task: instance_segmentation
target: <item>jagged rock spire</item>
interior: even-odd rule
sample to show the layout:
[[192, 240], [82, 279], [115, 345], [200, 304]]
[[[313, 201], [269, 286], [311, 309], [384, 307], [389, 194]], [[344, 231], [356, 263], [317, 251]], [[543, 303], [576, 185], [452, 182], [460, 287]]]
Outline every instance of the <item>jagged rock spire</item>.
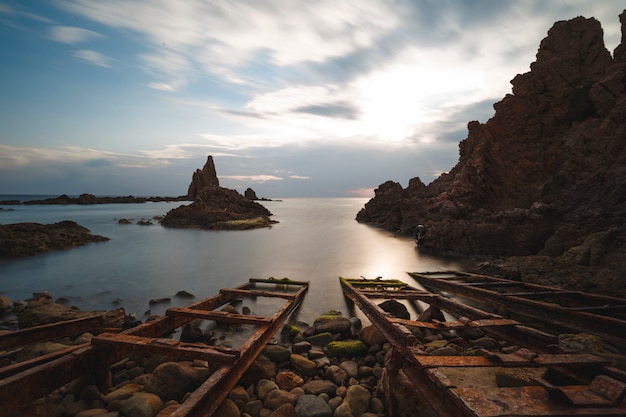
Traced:
[[212, 156], [210, 154], [202, 170], [198, 169], [194, 172], [188, 191], [187, 197], [191, 200], [195, 200], [202, 190], [208, 187], [219, 187], [219, 180], [216, 174], [216, 171]]

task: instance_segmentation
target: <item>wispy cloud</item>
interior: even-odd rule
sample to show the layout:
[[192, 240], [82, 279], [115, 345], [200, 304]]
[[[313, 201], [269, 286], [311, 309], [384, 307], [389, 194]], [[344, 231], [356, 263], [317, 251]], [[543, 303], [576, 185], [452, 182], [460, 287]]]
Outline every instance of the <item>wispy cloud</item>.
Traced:
[[284, 179], [284, 178], [272, 175], [225, 175], [220, 177], [225, 179], [229, 179], [242, 182], [250, 182], [261, 183], [269, 181], [280, 181]]
[[77, 27], [65, 26], [54, 26], [50, 28], [49, 35], [52, 40], [63, 43], [70, 44], [80, 43], [103, 37], [101, 34], [93, 31]]
[[89, 63], [93, 65], [101, 67], [108, 68], [112, 67], [114, 60], [106, 55], [96, 51], [83, 49], [74, 51], [72, 55], [77, 58], [81, 60]]

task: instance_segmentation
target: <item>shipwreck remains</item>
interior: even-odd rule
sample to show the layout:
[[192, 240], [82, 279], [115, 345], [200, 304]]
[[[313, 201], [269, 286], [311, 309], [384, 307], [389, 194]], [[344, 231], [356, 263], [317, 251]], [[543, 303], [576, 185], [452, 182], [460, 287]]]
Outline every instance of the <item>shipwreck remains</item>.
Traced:
[[[414, 394], [411, 400], [414, 407], [420, 407], [416, 415], [436, 415], [441, 417], [552, 416], [626, 416], [626, 372], [611, 366], [608, 360], [591, 354], [560, 352], [556, 336], [523, 325], [519, 322], [460, 303], [440, 295], [418, 289], [398, 280], [372, 280], [339, 278], [346, 299], [358, 306], [361, 310], [393, 346], [393, 355], [387, 366], [388, 377], [395, 381], [401, 371], [410, 381]], [[520, 348], [509, 354], [484, 350], [480, 356], [433, 356], [420, 349], [411, 328], [424, 329], [433, 332], [460, 331], [479, 328], [485, 332], [515, 343]], [[392, 317], [373, 301], [379, 299], [403, 300], [411, 304], [424, 303], [431, 308], [457, 317], [457, 321], [447, 322], [440, 320], [420, 321]], [[526, 378], [522, 384], [518, 378], [514, 384], [483, 385], [477, 380], [467, 381], [464, 377], [480, 369], [484, 373], [507, 372], [517, 375], [524, 374]], [[391, 382], [386, 393], [389, 410], [395, 408], [394, 386], [400, 385]]]
[[[98, 387], [105, 388], [109, 385], [109, 368], [116, 361], [132, 352], [138, 352], [164, 355], [172, 358], [192, 360], [197, 359], [209, 362], [211, 374], [181, 405], [171, 416], [177, 417], [188, 416], [211, 416], [264, 347], [302, 302], [308, 289], [308, 282], [269, 278], [271, 279], [250, 279], [248, 283], [235, 288], [223, 289], [216, 295], [191, 304], [184, 308], [169, 308], [164, 316], [124, 331], [118, 332], [107, 331], [102, 316], [75, 320], [13, 332], [0, 336], [0, 345], [4, 350], [38, 340], [45, 340], [87, 330], [97, 330], [101, 332], [88, 343], [72, 347], [58, 352], [0, 368], [0, 417], [14, 415], [34, 401], [81, 376], [91, 376]], [[220, 323], [251, 326], [251, 335], [238, 348], [183, 342], [168, 337], [182, 326], [197, 319]], [[244, 315], [217, 309], [224, 305], [243, 300], [249, 300], [260, 308], [276, 310], [272, 315]], [[263, 303], [256, 302], [265, 299]]]

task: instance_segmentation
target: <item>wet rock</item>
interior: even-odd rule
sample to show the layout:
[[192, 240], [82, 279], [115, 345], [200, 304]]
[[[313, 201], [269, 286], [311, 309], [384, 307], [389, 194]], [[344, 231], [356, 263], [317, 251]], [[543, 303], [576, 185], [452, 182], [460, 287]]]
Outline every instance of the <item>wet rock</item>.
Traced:
[[312, 376], [316, 374], [317, 368], [317, 364], [314, 362], [300, 355], [294, 354], [290, 354], [290, 360], [291, 364], [295, 370], [297, 372], [303, 376]]
[[296, 411], [295, 407], [291, 404], [284, 404], [278, 408], [271, 413], [268, 417], [296, 417]]
[[103, 397], [104, 403], [108, 404], [114, 401], [122, 400], [126, 399], [130, 397], [134, 394], [143, 390], [143, 386], [137, 384], [129, 383], [115, 390], [110, 392]]
[[287, 390], [285, 391], [290, 391], [294, 388], [302, 386], [304, 384], [304, 380], [300, 376], [293, 372], [289, 371], [279, 372], [276, 376], [276, 383], [280, 389]]
[[236, 404], [230, 399], [225, 399], [220, 405], [217, 409], [215, 413], [216, 416], [225, 417], [240, 417], [241, 415], [240, 411]]
[[306, 394], [298, 398], [295, 408], [298, 417], [333, 417], [333, 412], [327, 402], [317, 396]]
[[228, 397], [231, 400], [235, 402], [240, 401], [244, 402], [242, 403], [247, 403], [250, 399], [250, 397], [247, 391], [241, 386], [236, 386], [229, 392]]
[[339, 333], [349, 333], [352, 325], [349, 319], [342, 317], [338, 317], [329, 319], [314, 323], [316, 334], [325, 333], [327, 332], [332, 334]]
[[276, 367], [275, 363], [270, 360], [261, 353], [244, 374], [240, 380], [239, 383], [244, 386], [248, 386], [253, 383], [262, 379], [270, 379], [276, 377]]
[[12, 302], [11, 301], [8, 297], [2, 296], [0, 296], [0, 313], [5, 312], [10, 310], [12, 306]]
[[357, 377], [358, 375], [358, 365], [355, 361], [349, 360], [350, 361], [345, 361], [341, 362], [339, 366], [344, 370], [349, 377]]
[[338, 388], [332, 381], [319, 379], [313, 379], [306, 382], [302, 387], [306, 394], [319, 395], [325, 393], [329, 395], [329, 397], [334, 397]]
[[364, 327], [361, 333], [360, 337], [364, 342], [370, 346], [377, 345], [382, 345], [386, 340], [385, 336], [373, 325], [368, 326]]
[[407, 309], [405, 305], [395, 300], [387, 300], [379, 304], [379, 306], [383, 311], [388, 312], [391, 316], [403, 319], [410, 319], [410, 314]]
[[157, 395], [146, 392], [138, 392], [133, 395], [122, 403], [122, 407], [120, 411], [127, 417], [154, 417], [163, 407], [163, 401]]
[[263, 350], [263, 354], [274, 363], [279, 364], [289, 361], [289, 358], [291, 353], [290, 349], [284, 346], [278, 345], [267, 345]]
[[262, 379], [257, 382], [256, 386], [257, 396], [263, 402], [267, 396], [271, 391], [279, 389], [276, 383], [268, 379]]
[[422, 313], [418, 317], [417, 321], [428, 322], [433, 322], [434, 319], [441, 322], [445, 322], [445, 318], [442, 312], [438, 308], [430, 306]]
[[348, 375], [345, 370], [340, 367], [336, 365], [331, 365], [326, 369], [325, 376], [336, 384], [339, 385], [344, 385], [344, 384], [348, 378]]
[[295, 404], [297, 397], [289, 392], [280, 389], [276, 389], [269, 392], [267, 396], [264, 401], [264, 406], [269, 409], [274, 410], [285, 404]]
[[351, 413], [356, 416], [359, 416], [365, 412], [369, 408], [370, 400], [371, 395], [368, 389], [360, 385], [351, 385], [346, 392], [346, 397], [342, 404], [349, 404]]
[[196, 389], [208, 375], [208, 370], [203, 368], [195, 368], [185, 363], [175, 362], [167, 362], [158, 366], [153, 372], [151, 377], [145, 387], [146, 392], [155, 394], [167, 401], [172, 399], [180, 402], [185, 394]]
[[318, 334], [306, 338], [306, 341], [310, 343], [311, 345], [319, 347], [323, 347], [325, 346], [332, 341], [336, 339], [335, 338], [332, 333], [326, 332]]
[[306, 341], [302, 341], [300, 342], [294, 343], [291, 348], [291, 352], [295, 354], [300, 354], [305, 353], [311, 350], [312, 346], [311, 342]]

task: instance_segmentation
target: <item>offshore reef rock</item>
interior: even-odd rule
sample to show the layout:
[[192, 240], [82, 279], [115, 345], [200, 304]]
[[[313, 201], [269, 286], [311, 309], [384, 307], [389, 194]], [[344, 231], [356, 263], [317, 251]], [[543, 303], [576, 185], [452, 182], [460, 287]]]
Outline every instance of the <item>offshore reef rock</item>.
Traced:
[[96, 196], [92, 194], [84, 193], [76, 197], [70, 197], [66, 194], [56, 197], [40, 200], [30, 200], [23, 203], [25, 205], [65, 205], [74, 204], [85, 205], [108, 204], [134, 204], [150, 202], [181, 201], [188, 201], [187, 196], [171, 197], [135, 197], [131, 195], [127, 196], [111, 197], [106, 196], [102, 197]]
[[468, 123], [468, 137], [459, 144], [460, 157], [456, 167], [427, 186], [415, 177], [406, 189], [391, 181], [380, 185], [374, 196], [357, 215], [357, 221], [375, 225], [410, 236], [418, 223], [429, 228], [424, 247], [436, 251], [504, 257], [484, 265], [484, 269], [525, 280], [544, 281], [549, 276], [553, 284], [590, 291], [626, 295], [626, 278], [623, 274], [623, 260], [626, 254], [626, 96], [626, 11], [620, 16], [622, 24], [622, 44], [616, 48], [614, 59], [604, 45], [602, 28], [598, 20], [580, 17], [555, 23], [541, 43], [530, 72], [518, 75], [511, 81], [513, 92], [494, 105], [495, 115], [484, 124], [474, 121]]
[[273, 214], [260, 204], [243, 196], [236, 191], [220, 187], [212, 157], [209, 155], [207, 162], [202, 170], [197, 170], [193, 175], [192, 181], [189, 187], [189, 197], [193, 197], [194, 201], [189, 205], [184, 205], [169, 211], [160, 223], [165, 227], [184, 228], [240, 230], [270, 226], [273, 222], [268, 218]]
[[260, 201], [272, 201], [271, 199], [265, 198], [259, 198], [256, 193], [252, 188], [247, 188], [244, 193], [244, 196], [249, 199], [251, 200]]
[[54, 250], [67, 249], [87, 244], [93, 242], [100, 242], [109, 240], [109, 238], [98, 235], [94, 235], [86, 228], [72, 221], [63, 221], [53, 224], [23, 223], [0, 225], [0, 258], [11, 258], [34, 255]]

